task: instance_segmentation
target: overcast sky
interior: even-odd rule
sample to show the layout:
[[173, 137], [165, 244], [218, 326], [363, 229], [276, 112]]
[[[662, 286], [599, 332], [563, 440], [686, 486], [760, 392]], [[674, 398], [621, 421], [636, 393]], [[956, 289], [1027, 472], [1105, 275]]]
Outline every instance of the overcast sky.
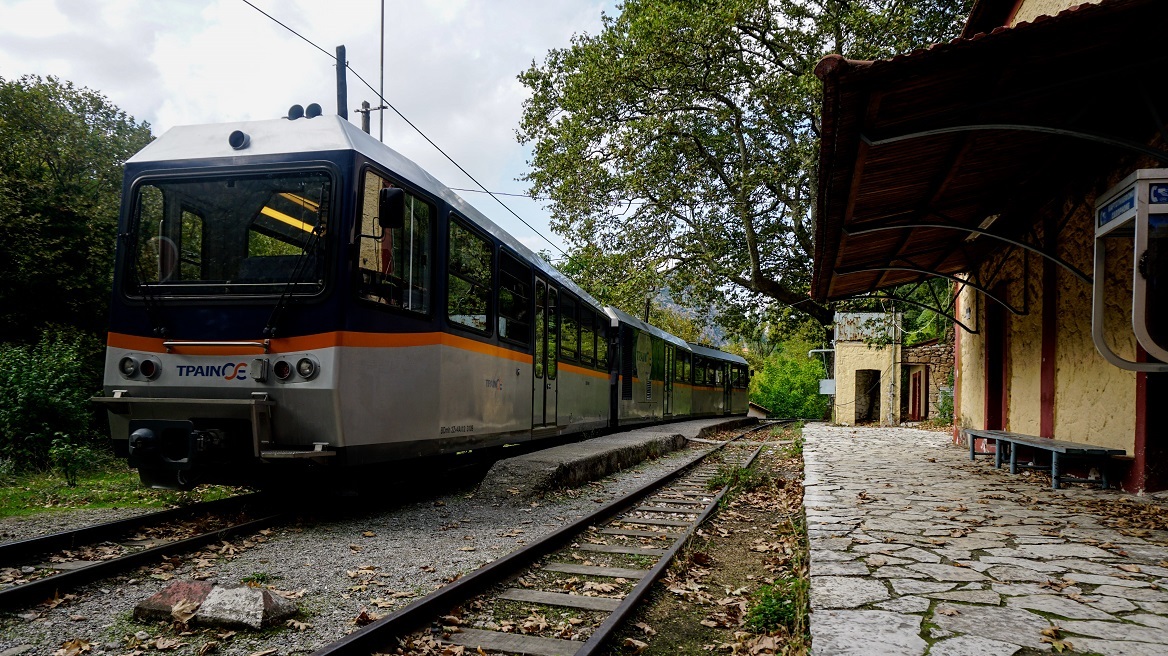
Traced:
[[[99, 91], [138, 120], [150, 122], [156, 136], [172, 126], [279, 117], [292, 105], [319, 102], [327, 113], [336, 112], [335, 73], [332, 60], [240, 0], [0, 0], [0, 77], [11, 79], [27, 74], [52, 75]], [[527, 188], [515, 180], [525, 172], [528, 153], [514, 138], [526, 92], [515, 76], [552, 48], [565, 47], [574, 33], [597, 33], [602, 10], [613, 13], [615, 3], [597, 0], [386, 0], [385, 97], [482, 183], [495, 191], [522, 192]], [[347, 46], [349, 64], [376, 88], [378, 84], [380, 0], [251, 0], [255, 4], [331, 53], [341, 44]], [[391, 112], [386, 112], [385, 143], [414, 160], [452, 188], [470, 188], [475, 185]], [[459, 193], [533, 250], [554, 250], [485, 194]], [[547, 213], [539, 202], [513, 197], [504, 200], [518, 214], [562, 247], [562, 242], [547, 228]], [[375, 106], [375, 94], [349, 75], [349, 119], [359, 125], [360, 116], [352, 112], [365, 99]], [[375, 114], [371, 132], [379, 133]]]

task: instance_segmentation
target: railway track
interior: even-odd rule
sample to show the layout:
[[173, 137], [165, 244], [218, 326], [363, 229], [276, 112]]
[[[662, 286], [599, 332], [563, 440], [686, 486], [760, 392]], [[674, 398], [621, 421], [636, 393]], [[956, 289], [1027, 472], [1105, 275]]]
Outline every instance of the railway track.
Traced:
[[[34, 578], [0, 588], [0, 608], [8, 609], [51, 599], [72, 588], [145, 564], [158, 562], [163, 556], [187, 552], [227, 538], [260, 530], [278, 522], [287, 515], [267, 510], [268, 500], [262, 492], [193, 505], [80, 528], [0, 545], [0, 570], [33, 570], [30, 574]], [[140, 535], [144, 531], [176, 521], [153, 537]], [[237, 520], [213, 521], [219, 517], [234, 515]]]
[[[771, 422], [751, 428], [625, 496], [527, 546], [489, 564], [391, 614], [314, 652], [312, 656], [352, 656], [394, 651], [397, 640], [429, 625], [443, 643], [465, 646], [470, 654], [477, 650], [535, 656], [585, 656], [597, 653], [614, 631], [627, 619], [700, 525], [714, 512], [728, 489], [710, 490], [710, 483], [719, 471], [713, 454], [720, 454], [725, 464], [742, 468], [751, 465], [766, 443], [748, 451], [739, 440], [755, 431], [777, 425]], [[583, 641], [471, 627], [450, 613], [473, 599], [478, 609], [496, 602], [566, 609], [590, 631]], [[548, 573], [570, 576], [591, 594], [569, 594], [545, 589]], [[588, 560], [573, 562], [572, 554], [582, 552], [600, 559], [619, 558], [632, 559], [638, 566], [596, 566]]]

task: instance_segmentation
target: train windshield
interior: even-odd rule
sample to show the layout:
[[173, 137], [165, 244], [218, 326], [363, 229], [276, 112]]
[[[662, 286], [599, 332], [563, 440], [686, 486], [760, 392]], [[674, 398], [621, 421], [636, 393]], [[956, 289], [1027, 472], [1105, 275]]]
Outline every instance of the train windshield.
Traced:
[[126, 250], [126, 293], [133, 295], [147, 293], [151, 296], [310, 294], [320, 293], [325, 284], [324, 245], [328, 224], [331, 180], [325, 172], [273, 172], [260, 174], [152, 180], [139, 185], [134, 195], [131, 228]]

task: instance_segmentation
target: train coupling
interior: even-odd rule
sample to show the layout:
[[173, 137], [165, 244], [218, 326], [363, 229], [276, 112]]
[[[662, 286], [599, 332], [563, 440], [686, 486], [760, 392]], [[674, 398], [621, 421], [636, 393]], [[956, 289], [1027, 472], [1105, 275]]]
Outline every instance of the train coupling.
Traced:
[[184, 470], [194, 468], [203, 455], [213, 457], [227, 449], [229, 443], [228, 432], [218, 428], [204, 428], [196, 429], [191, 421], [177, 420], [132, 420], [129, 441], [129, 464], [134, 467], [163, 467], [173, 470]]

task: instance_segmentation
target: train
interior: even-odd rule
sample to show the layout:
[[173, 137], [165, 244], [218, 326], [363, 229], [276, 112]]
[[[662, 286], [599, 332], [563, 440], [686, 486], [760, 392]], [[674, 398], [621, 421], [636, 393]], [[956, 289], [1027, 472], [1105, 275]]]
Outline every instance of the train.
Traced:
[[743, 357], [686, 341], [613, 307], [606, 307], [412, 161], [342, 118], [294, 108], [286, 118], [171, 128], [125, 162], [102, 396], [93, 399], [107, 410], [115, 451], [137, 469], [144, 485], [185, 490], [201, 482], [250, 483], [279, 479], [295, 468], [342, 472], [387, 463], [687, 418], [745, 414], [750, 370]]

